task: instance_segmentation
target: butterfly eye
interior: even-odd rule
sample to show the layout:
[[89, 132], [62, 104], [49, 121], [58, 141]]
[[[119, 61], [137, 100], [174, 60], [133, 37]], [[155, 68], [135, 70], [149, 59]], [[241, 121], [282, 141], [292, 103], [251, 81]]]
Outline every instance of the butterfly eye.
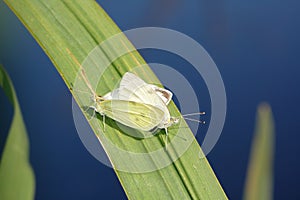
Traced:
[[179, 122], [179, 118], [171, 117], [170, 120], [173, 124], [177, 124]]

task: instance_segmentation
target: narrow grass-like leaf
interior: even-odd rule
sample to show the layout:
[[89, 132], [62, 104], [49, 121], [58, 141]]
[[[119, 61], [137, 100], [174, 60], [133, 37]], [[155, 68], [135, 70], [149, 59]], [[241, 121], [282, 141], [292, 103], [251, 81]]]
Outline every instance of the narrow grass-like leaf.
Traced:
[[17, 98], [14, 88], [10, 79], [4, 69], [0, 64], [0, 85], [3, 89], [7, 97], [8, 97], [14, 108], [14, 113], [12, 122], [7, 139], [3, 152], [1, 159], [0, 168], [0, 199], [15, 200], [30, 200], [34, 199], [35, 181], [33, 172], [29, 162], [29, 150], [28, 139], [26, 130]]
[[274, 139], [275, 139], [273, 118], [270, 106], [266, 104], [261, 104], [258, 109], [256, 125], [256, 129], [251, 151], [251, 155], [250, 160], [246, 182], [244, 194], [244, 200], [269, 200], [273, 199], [273, 173]]
[[[158, 149], [164, 149], [164, 143], [160, 134], [149, 139], [139, 140], [125, 134], [114, 124], [109, 120], [104, 134], [98, 130], [103, 127], [99, 116], [99, 120], [91, 120], [90, 124], [103, 146], [113, 166], [126, 166], [129, 172], [115, 170], [129, 199], [227, 199], [227, 198], [207, 161], [203, 156], [202, 150], [184, 121], [178, 133], [192, 143], [181, 157], [163, 169], [145, 173], [132, 173], [137, 169], [146, 168], [150, 166], [159, 168], [158, 164], [152, 157], [150, 153]], [[94, 1], [90, 0], [70, 1], [52, 0], [48, 1], [32, 0], [4, 0], [28, 29], [47, 54], [68, 86], [80, 108], [84, 111], [84, 107], [89, 106], [84, 102], [80, 101], [88, 94], [81, 94], [75, 95], [73, 88], [76, 76], [80, 67], [76, 62], [81, 63], [96, 46], [112, 36], [121, 32], [101, 7]], [[102, 96], [107, 92], [111, 91], [124, 73], [136, 67], [146, 63], [123, 34], [118, 40], [100, 49], [105, 55], [110, 55], [116, 52], [129, 49], [134, 50], [118, 58], [108, 67], [97, 87], [97, 93]], [[140, 162], [134, 157], [125, 158], [118, 152], [114, 152], [104, 141], [108, 140], [119, 148], [127, 152], [143, 153], [147, 157]], [[158, 155], [167, 162], [177, 157], [182, 145], [170, 145], [167, 150]], [[156, 82], [157, 79], [149, 67], [145, 67], [137, 74], [147, 82]], [[175, 105], [172, 102], [169, 108], [173, 116], [181, 115]], [[100, 62], [93, 62], [94, 65], [101, 68], [105, 65]], [[101, 75], [92, 74], [91, 79]]]

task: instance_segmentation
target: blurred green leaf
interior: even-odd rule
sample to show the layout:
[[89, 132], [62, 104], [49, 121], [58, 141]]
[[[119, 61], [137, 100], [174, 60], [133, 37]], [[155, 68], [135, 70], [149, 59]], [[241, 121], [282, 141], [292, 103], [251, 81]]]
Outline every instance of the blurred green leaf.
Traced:
[[[76, 77], [80, 67], [76, 62], [82, 63], [89, 53], [103, 41], [121, 32], [115, 24], [100, 6], [93, 0], [66, 1], [56, 0], [45, 1], [37, 0], [4, 0], [20, 19], [50, 58], [72, 93], [81, 110], [90, 105], [80, 100], [86, 98], [87, 94], [75, 94], [73, 88]], [[155, 171], [144, 173], [133, 173], [115, 170], [118, 177], [129, 199], [227, 199], [225, 194], [202, 152], [199, 145], [184, 121], [179, 129], [179, 135], [192, 143], [182, 156], [165, 168]], [[164, 141], [160, 134], [150, 138], [139, 140], [127, 135], [108, 119], [105, 133], [100, 133], [98, 127], [102, 127], [102, 120], [89, 120], [91, 127], [103, 146], [113, 166], [118, 166], [122, 165], [128, 167], [133, 171], [137, 168], [153, 166], [159, 168], [150, 153], [158, 149], [164, 149]], [[124, 73], [146, 63], [123, 34], [118, 40], [100, 49], [107, 57], [121, 51], [133, 50], [117, 59], [107, 68], [97, 88], [98, 95], [103, 95], [113, 89]], [[145, 155], [145, 159], [140, 161], [134, 157], [126, 158], [109, 148], [105, 140], [109, 140], [112, 144], [126, 152], [134, 152]], [[168, 151], [164, 151], [159, 155], [167, 162], [178, 157], [178, 152], [182, 147], [178, 145], [169, 145]], [[157, 82], [157, 79], [149, 67], [145, 67], [137, 74], [147, 82]], [[181, 115], [173, 102], [168, 106], [173, 117]], [[104, 68], [104, 64], [96, 60], [93, 64], [95, 67]], [[91, 79], [95, 79], [101, 74], [92, 74]], [[91, 117], [84, 112], [87, 118]]]
[[248, 171], [245, 188], [244, 195], [244, 200], [271, 200], [273, 196], [273, 166], [275, 138], [274, 129], [274, 125], [272, 113], [270, 106], [267, 104], [263, 104], [259, 106], [257, 115], [256, 128], [255, 134], [251, 150], [250, 162], [248, 167]]
[[3, 152], [1, 159], [0, 168], [0, 200], [30, 200], [34, 199], [35, 182], [34, 177], [33, 171], [30, 165], [29, 160], [29, 148], [28, 139], [25, 126], [23, 120], [19, 105], [14, 88], [10, 79], [4, 69], [0, 64], [0, 84], [10, 101], [13, 105], [14, 109], [14, 114], [12, 122], [7, 139]]

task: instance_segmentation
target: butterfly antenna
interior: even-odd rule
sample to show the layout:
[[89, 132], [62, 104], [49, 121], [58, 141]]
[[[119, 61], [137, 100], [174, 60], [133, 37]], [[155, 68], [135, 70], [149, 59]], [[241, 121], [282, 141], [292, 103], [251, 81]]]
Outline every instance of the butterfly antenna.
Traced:
[[203, 124], [207, 123], [204, 121], [195, 119], [189, 118], [184, 117], [184, 119], [191, 121], [197, 122]]
[[84, 81], [92, 93], [95, 97], [98, 96], [92, 87], [88, 79], [87, 79], [85, 71], [83, 67], [71, 51], [67, 48], [66, 49], [68, 53], [71, 57], [74, 62], [78, 65], [83, 79], [84, 79]]
[[73, 91], [82, 92], [80, 93], [90, 94], [90, 92], [85, 91], [77, 89], [73, 89]]
[[191, 113], [182, 115], [183, 117], [188, 116], [200, 115], [204, 115], [207, 113], [203, 112], [198, 112], [196, 113]]

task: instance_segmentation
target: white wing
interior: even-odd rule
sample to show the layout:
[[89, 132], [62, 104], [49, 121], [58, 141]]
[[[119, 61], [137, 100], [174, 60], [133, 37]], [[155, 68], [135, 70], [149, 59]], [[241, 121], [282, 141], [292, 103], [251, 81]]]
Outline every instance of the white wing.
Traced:
[[161, 126], [170, 120], [170, 114], [168, 109], [165, 103], [162, 98], [158, 95], [157, 95], [155, 91], [151, 85], [145, 82], [137, 76], [131, 73], [127, 72], [128, 73], [125, 73], [121, 80], [119, 89], [118, 94], [118, 99], [123, 100], [139, 102], [146, 104], [152, 105], [162, 110], [165, 114], [164, 118], [161, 123]]
[[165, 107], [164, 101], [157, 95], [155, 91], [152, 87], [137, 76], [131, 73], [127, 72], [123, 77], [121, 80], [119, 90], [119, 99], [124, 100], [128, 100], [152, 105], [160, 107]]
[[110, 100], [114, 99], [115, 100], [119, 99], [119, 89], [117, 89], [113, 90], [113, 91], [106, 94], [102, 97], [104, 100]]
[[172, 99], [173, 93], [170, 91], [166, 89], [162, 88], [159, 87], [155, 85], [149, 84], [159, 97], [163, 100], [166, 105], [168, 105], [171, 99]]
[[[120, 89], [116, 89], [111, 92], [110, 92], [103, 96], [104, 100], [119, 99], [123, 99], [139, 102], [145, 103], [149, 103], [153, 97], [152, 93], [155, 92], [158, 97], [166, 104], [164, 105], [168, 105], [173, 96], [172, 92], [166, 89], [158, 87], [158, 86], [152, 84], [148, 84], [146, 83], [141, 79], [135, 75], [131, 73], [127, 72], [123, 77], [120, 84], [120, 87], [122, 90], [120, 95], [119, 90]], [[146, 96], [147, 98], [148, 96], [148, 102], [147, 100]]]
[[164, 112], [158, 108], [152, 105], [145, 104], [131, 101], [115, 100], [106, 100], [104, 101], [98, 102], [99, 110], [107, 116], [129, 127], [140, 130], [145, 131], [150, 131], [154, 129], [159, 126], [164, 117]]
[[165, 124], [169, 123], [170, 119], [170, 114], [167, 106], [172, 98], [172, 92], [163, 88], [147, 83], [137, 76], [127, 71], [122, 78], [120, 83], [120, 87], [105, 95], [102, 97], [106, 100], [110, 100], [112, 99], [119, 100], [132, 101], [150, 105], [154, 106], [158, 108], [164, 112], [164, 116], [162, 122], [157, 126], [160, 128], [165, 128]]

